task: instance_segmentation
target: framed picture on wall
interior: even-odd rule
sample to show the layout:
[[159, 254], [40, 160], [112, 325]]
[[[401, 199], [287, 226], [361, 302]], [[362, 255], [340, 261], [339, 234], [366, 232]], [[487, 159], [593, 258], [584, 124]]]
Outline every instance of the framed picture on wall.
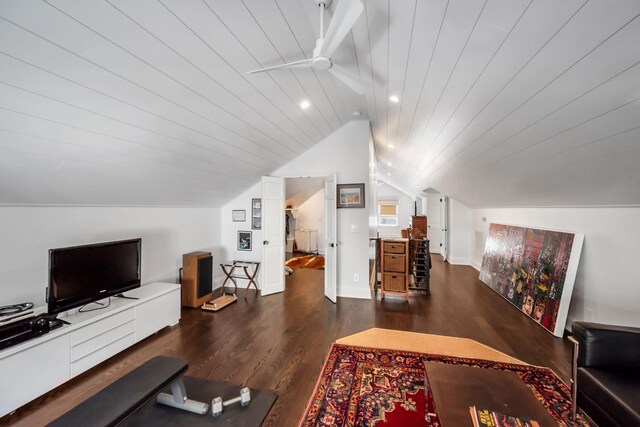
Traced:
[[252, 207], [251, 228], [259, 231], [261, 229], [262, 211], [262, 204], [260, 198], [252, 199]]
[[246, 211], [244, 210], [233, 210], [232, 213], [232, 218], [233, 222], [245, 222], [246, 220]]
[[252, 231], [238, 231], [237, 236], [237, 249], [241, 251], [252, 251]]
[[364, 183], [357, 184], [337, 184], [337, 208], [365, 208], [365, 202]]

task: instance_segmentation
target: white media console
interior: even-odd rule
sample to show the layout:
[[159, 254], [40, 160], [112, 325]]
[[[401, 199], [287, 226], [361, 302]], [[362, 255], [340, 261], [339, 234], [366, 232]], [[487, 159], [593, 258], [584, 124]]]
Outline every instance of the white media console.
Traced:
[[149, 336], [167, 326], [178, 324], [180, 318], [181, 292], [179, 284], [152, 283], [127, 292], [125, 296], [140, 298], [135, 300], [112, 297], [110, 306], [104, 309], [88, 312], [74, 314], [60, 318], [70, 323], [44, 335], [0, 351], [0, 378], [2, 382], [0, 389], [0, 417], [5, 415]]

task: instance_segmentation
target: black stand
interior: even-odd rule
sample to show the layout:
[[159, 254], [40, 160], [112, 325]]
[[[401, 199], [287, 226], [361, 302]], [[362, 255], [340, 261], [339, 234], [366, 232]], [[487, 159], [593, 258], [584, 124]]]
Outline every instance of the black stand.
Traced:
[[139, 300], [139, 298], [138, 297], [134, 297], [126, 296], [123, 294], [122, 293], [114, 295], [114, 297], [119, 297], [119, 298], [135, 300]]

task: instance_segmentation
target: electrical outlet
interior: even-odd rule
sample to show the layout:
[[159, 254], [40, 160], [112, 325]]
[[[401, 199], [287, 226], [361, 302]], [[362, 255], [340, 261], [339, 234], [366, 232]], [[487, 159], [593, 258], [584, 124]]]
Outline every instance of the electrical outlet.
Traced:
[[359, 280], [359, 274], [354, 274], [353, 276], [353, 280], [354, 282], [358, 282]]

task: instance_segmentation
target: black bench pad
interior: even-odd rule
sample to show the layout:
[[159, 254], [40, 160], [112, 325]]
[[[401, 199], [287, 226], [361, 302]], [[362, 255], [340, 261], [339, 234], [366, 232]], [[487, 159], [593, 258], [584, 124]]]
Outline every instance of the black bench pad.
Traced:
[[82, 427], [115, 426], [119, 424], [186, 372], [189, 364], [183, 360], [161, 356], [156, 356], [86, 400], [48, 425], [52, 427]]

